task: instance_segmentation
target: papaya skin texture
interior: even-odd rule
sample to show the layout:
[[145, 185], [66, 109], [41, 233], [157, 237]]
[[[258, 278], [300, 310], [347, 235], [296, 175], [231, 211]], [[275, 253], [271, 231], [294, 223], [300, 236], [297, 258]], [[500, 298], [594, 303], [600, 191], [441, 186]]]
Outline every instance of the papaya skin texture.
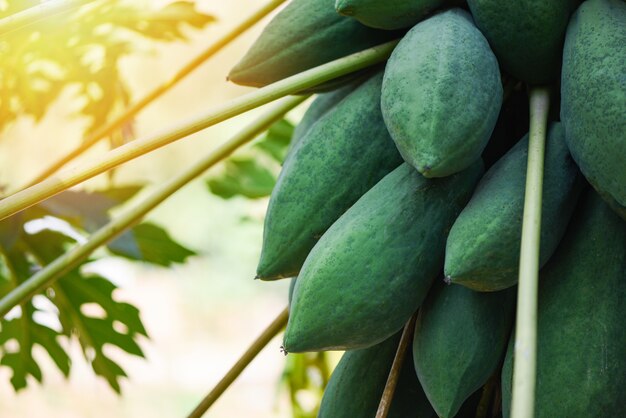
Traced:
[[[479, 184], [472, 198], [455, 222], [448, 237], [444, 270], [448, 281], [479, 291], [498, 291], [517, 284], [518, 274], [528, 151], [528, 136], [526, 135], [488, 171]], [[566, 229], [581, 191], [585, 183], [567, 148], [562, 124], [554, 123], [549, 126], [546, 148], [543, 189], [540, 264], [545, 264], [556, 249]]]
[[[256, 41], [245, 55], [229, 73], [228, 79], [236, 84], [255, 87], [262, 87], [317, 66], [391, 40], [399, 36], [394, 32], [377, 30], [367, 27], [352, 19], [339, 15], [334, 9], [334, 0], [293, 0], [270, 21]], [[327, 83], [307, 91], [324, 91], [335, 87], [351, 77], [347, 76], [338, 81]]]
[[264, 281], [296, 276], [310, 251], [325, 231], [357, 200], [387, 174], [400, 165], [402, 161], [385, 127], [379, 106], [382, 77], [381, 71], [354, 90], [320, 118], [290, 150], [271, 196], [265, 220], [262, 250], [256, 276]]
[[[375, 416], [396, 351], [401, 336], [397, 334], [374, 346], [364, 349], [348, 351], [344, 354], [334, 371], [324, 393], [320, 407], [318, 418], [340, 418], [371, 417]], [[388, 416], [390, 418], [418, 417], [423, 418], [437, 418], [420, 386], [413, 368], [411, 354], [407, 352], [403, 364]]]
[[622, 218], [626, 220], [626, 119], [624, 115], [626, 108], [626, 74], [625, 70], [626, 54], [626, 3], [618, 0], [590, 0], [583, 3], [573, 16], [568, 27], [563, 55], [563, 66], [561, 80], [561, 118], [565, 127], [566, 140], [574, 159], [589, 182]]
[[450, 418], [455, 416], [465, 401], [477, 390], [486, 383], [489, 378], [497, 369], [506, 350], [512, 325], [515, 305], [515, 289], [509, 289], [502, 292], [486, 293], [479, 293], [458, 285], [446, 286], [442, 284], [433, 288], [420, 309], [415, 331], [413, 345], [413, 354], [415, 369], [422, 386], [439, 417]]
[[479, 158], [489, 139], [497, 120], [501, 105], [503, 93], [497, 61], [484, 37], [473, 24], [470, 15], [461, 9], [451, 9], [419, 23], [409, 31], [394, 50], [386, 66], [381, 103], [382, 111], [386, 125], [403, 158], [426, 177], [444, 177], [465, 169]]
[[542, 84], [554, 82], [558, 75], [565, 32], [570, 15], [581, 0], [467, 0], [476, 24], [488, 40], [500, 63], [505, 70], [515, 77], [530, 84]]
[[446, 234], [454, 219], [469, 198], [482, 172], [482, 161], [463, 172], [445, 179], [426, 179], [407, 164], [403, 164], [384, 178], [349, 209], [324, 235], [309, 254], [295, 284], [291, 313], [284, 339], [284, 348], [290, 352], [354, 349], [369, 347], [386, 339], [401, 329], [421, 303], [442, 265]]
[[[626, 330], [624, 323], [626, 312], [626, 222], [619, 218], [591, 188], [580, 204], [569, 231], [555, 255], [541, 272], [540, 278], [538, 314], [537, 377], [535, 416], [539, 418], [566, 418], [575, 417], [598, 418], [622, 416], [626, 402]], [[510, 343], [502, 374], [503, 409], [504, 417], [510, 417], [513, 350], [513, 338]]]
[[353, 17], [365, 25], [370, 27], [389, 30], [407, 28], [412, 26], [424, 18], [433, 11], [453, 2], [449, 0], [336, 0], [335, 7], [337, 12], [343, 15]]

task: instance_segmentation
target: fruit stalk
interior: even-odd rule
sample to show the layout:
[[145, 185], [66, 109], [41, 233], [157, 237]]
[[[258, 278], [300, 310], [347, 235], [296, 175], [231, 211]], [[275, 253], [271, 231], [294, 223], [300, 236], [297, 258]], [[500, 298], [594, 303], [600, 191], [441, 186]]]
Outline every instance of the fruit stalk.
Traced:
[[297, 96], [288, 98], [280, 102], [265, 114], [242, 130], [230, 140], [222, 145], [186, 170], [159, 187], [136, 206], [125, 211], [116, 218], [96, 231], [84, 244], [75, 247], [58, 258], [7, 294], [0, 301], [0, 317], [6, 315], [12, 308], [35, 294], [58, 279], [66, 272], [75, 267], [99, 247], [109, 242], [133, 225], [137, 223], [150, 211], [189, 182], [231, 154], [238, 148], [254, 139], [258, 135], [267, 129], [287, 112], [306, 100], [308, 96]]
[[126, 123], [150, 104], [172, 88], [198, 67], [274, 10], [287, 0], [273, 0], [251, 15], [212, 44], [201, 53], [190, 61], [171, 78], [151, 91], [116, 118], [90, 135], [76, 148], [50, 165], [34, 179], [26, 185], [21, 187], [18, 191], [43, 181], [68, 163], [82, 154], [102, 139], [110, 135]]
[[285, 308], [276, 318], [249, 347], [246, 351], [219, 382], [194, 409], [188, 416], [188, 418], [199, 418], [203, 416], [212, 405], [234, 381], [266, 345], [286, 326], [289, 313], [288, 308]]
[[408, 347], [413, 339], [413, 335], [417, 313], [415, 313], [404, 327], [402, 334], [390, 371], [381, 399], [375, 418], [387, 418], [390, 409], [397, 384]]
[[65, 170], [33, 186], [19, 192], [0, 201], [0, 220], [8, 217], [59, 193], [122, 164], [199, 131], [286, 96], [350, 73], [357, 71], [386, 60], [398, 41], [391, 41], [321, 65], [234, 99], [186, 122], [148, 137], [135, 140], [108, 152], [95, 159]]
[[546, 132], [550, 98], [548, 88], [537, 87], [530, 90], [530, 121], [529, 144], [521, 243], [515, 346], [515, 358], [511, 417], [516, 418], [532, 418], [534, 414], [536, 375], [537, 307], [539, 261], [543, 176]]

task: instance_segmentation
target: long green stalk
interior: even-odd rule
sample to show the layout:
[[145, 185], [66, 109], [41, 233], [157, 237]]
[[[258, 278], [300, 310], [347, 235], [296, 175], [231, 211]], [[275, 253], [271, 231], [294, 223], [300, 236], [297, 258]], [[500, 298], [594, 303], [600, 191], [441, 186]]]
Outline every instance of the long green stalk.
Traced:
[[10, 311], [14, 306], [31, 297], [52, 283], [65, 273], [77, 266], [99, 247], [107, 243], [138, 222], [151, 210], [186, 184], [220, 161], [227, 157], [239, 147], [253, 139], [282, 117], [287, 112], [305, 100], [306, 96], [287, 97], [269, 111], [237, 134], [230, 140], [178, 175], [159, 187], [137, 205], [126, 210], [113, 220], [93, 233], [88, 241], [71, 249], [15, 288], [0, 300], [0, 318]]
[[511, 418], [532, 418], [534, 414], [536, 375], [537, 308], [540, 238], [543, 179], [545, 147], [549, 106], [549, 91], [545, 88], [536, 87], [530, 91], [530, 124], [526, 187], [522, 229], [515, 338], [513, 384]]
[[213, 404], [234, 381], [241, 373], [259, 353], [287, 324], [289, 312], [286, 307], [278, 316], [263, 332], [252, 344], [227, 373], [194, 409], [188, 416], [188, 418], [201, 418]]
[[21, 191], [0, 201], [0, 220], [10, 216], [82, 182], [129, 161], [184, 137], [285, 96], [292, 94], [383, 61], [388, 57], [398, 41], [392, 41], [327, 63], [295, 75], [227, 102], [198, 117], [157, 134], [133, 141], [110, 151], [95, 159], [62, 171], [38, 184]]
[[212, 44], [178, 71], [171, 79], [155, 88], [113, 120], [95, 131], [84, 140], [78, 147], [56, 161], [42, 171], [39, 175], [20, 190], [38, 183], [44, 180], [89, 149], [102, 139], [110, 135], [154, 101], [172, 88], [202, 64], [287, 0], [271, 0], [271, 1], [251, 15]]
[[52, 17], [61, 13], [68, 12], [81, 6], [97, 0], [51, 0], [24, 10], [7, 17], [0, 19], [0, 38], [12, 32], [29, 26], [42, 20]]
[[403, 330], [401, 337], [383, 392], [375, 418], [387, 418], [391, 405], [395, 391], [400, 375], [406, 354], [413, 339], [413, 336], [417, 314], [416, 312], [406, 324]]

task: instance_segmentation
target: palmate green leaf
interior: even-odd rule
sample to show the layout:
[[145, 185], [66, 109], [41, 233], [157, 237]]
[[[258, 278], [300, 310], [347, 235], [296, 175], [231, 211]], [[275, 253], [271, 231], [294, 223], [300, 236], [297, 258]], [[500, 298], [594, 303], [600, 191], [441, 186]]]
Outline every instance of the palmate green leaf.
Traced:
[[281, 164], [286, 156], [294, 129], [291, 123], [283, 119], [273, 125], [261, 139], [243, 155], [232, 157], [226, 160], [223, 172], [219, 175], [211, 177], [207, 180], [207, 186], [212, 193], [222, 198], [227, 199], [238, 196], [254, 199], [266, 197], [270, 195], [275, 183]]
[[[68, 86], [73, 86], [77, 95], [84, 103], [79, 113], [91, 119], [88, 132], [102, 125], [112, 116], [130, 103], [130, 93], [119, 72], [118, 64], [122, 58], [137, 51], [137, 45], [146, 40], [165, 42], [186, 40], [184, 27], [199, 29], [214, 21], [212, 17], [197, 11], [194, 2], [175, 2], [156, 10], [151, 2], [139, 1], [108, 0], [89, 4], [72, 13], [60, 15], [39, 22], [34, 26], [8, 34], [0, 40], [0, 130], [20, 116], [31, 116], [37, 121], [43, 117], [50, 106]], [[0, 3], [0, 18], [41, 3], [37, 1], [10, 0]], [[132, 127], [129, 123], [122, 131], [124, 137], [132, 136]]]
[[[57, 331], [39, 323], [33, 319], [38, 311], [29, 300], [20, 306], [22, 316], [10, 319], [1, 319], [0, 324], [0, 366], [5, 366], [12, 369], [11, 383], [16, 391], [27, 387], [27, 376], [31, 376], [40, 383], [43, 378], [40, 368], [33, 356], [33, 349], [35, 345], [39, 345], [46, 351], [57, 367], [66, 378], [69, 374], [70, 364], [69, 356], [59, 342], [61, 334]], [[0, 294], [5, 294], [21, 282], [20, 278], [27, 276], [31, 273], [31, 264], [27, 258], [27, 254], [20, 250], [20, 245], [9, 248], [3, 246], [2, 257], [3, 274], [0, 278]], [[6, 351], [11, 341], [18, 345], [17, 351]]]
[[[105, 346], [116, 347], [129, 354], [144, 357], [137, 338], [148, 335], [135, 306], [117, 300], [113, 297], [116, 287], [108, 278], [83, 273], [84, 264], [67, 273], [41, 295], [57, 307], [55, 311], [45, 313], [57, 317], [62, 326], [57, 331], [35, 321], [38, 311], [29, 300], [21, 306], [22, 315], [0, 322], [0, 365], [12, 369], [11, 382], [16, 391], [27, 386], [29, 376], [38, 381], [42, 381], [41, 369], [32, 354], [34, 344], [42, 346], [65, 377], [69, 374], [70, 362], [61, 342], [77, 338], [87, 359], [96, 374], [105, 378], [115, 391], [120, 392], [120, 378], [126, 376], [125, 372], [106, 352]], [[45, 229], [30, 235], [23, 226], [31, 220], [55, 218], [66, 221], [75, 234], [83, 235], [93, 231], [109, 221], [109, 211], [136, 195], [141, 186], [129, 186], [94, 192], [66, 192], [0, 223], [0, 296], [4, 295], [76, 244], [75, 238], [66, 233]], [[152, 224], [140, 224], [111, 244], [111, 252], [128, 258], [166, 267], [175, 262], [183, 262], [194, 253], [171, 239], [164, 229]], [[20, 348], [11, 350], [16, 344]]]

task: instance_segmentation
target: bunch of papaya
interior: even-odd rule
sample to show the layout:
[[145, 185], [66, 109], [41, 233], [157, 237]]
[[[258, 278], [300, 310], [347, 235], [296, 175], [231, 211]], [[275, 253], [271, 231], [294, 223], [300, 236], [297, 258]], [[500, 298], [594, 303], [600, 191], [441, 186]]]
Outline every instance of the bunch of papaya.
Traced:
[[[529, 131], [543, 123], [545, 146], [541, 167], [540, 238], [538, 246], [539, 288], [535, 416], [555, 418], [623, 416], [626, 403], [626, 329], [621, 322], [626, 316], [626, 1], [617, 0], [292, 0], [269, 24], [228, 77], [235, 83], [260, 87], [395, 38], [399, 40], [385, 64], [343, 76], [307, 91], [318, 93], [299, 124], [268, 206], [257, 278], [264, 280], [291, 278], [289, 319], [283, 342], [285, 352], [345, 350], [321, 401], [319, 417], [375, 417], [385, 385], [396, 375], [388, 417], [510, 417], [515, 336], [514, 322], [529, 153]], [[529, 110], [530, 96], [538, 89], [549, 92], [550, 103], [540, 116]]]

